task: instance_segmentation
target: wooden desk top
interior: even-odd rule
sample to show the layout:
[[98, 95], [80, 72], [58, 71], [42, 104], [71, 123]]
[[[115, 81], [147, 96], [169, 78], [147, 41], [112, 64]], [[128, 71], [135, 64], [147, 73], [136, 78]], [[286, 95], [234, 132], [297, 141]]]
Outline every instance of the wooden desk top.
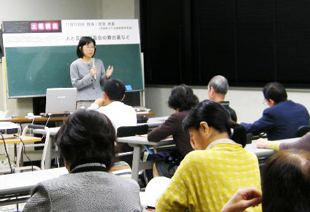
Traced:
[[[27, 143], [28, 142], [34, 142], [41, 141], [41, 138], [39, 137], [22, 136], [20, 136], [20, 137], [19, 139], [19, 137], [9, 138], [5, 138], [5, 143], [8, 144], [14, 144], [21, 143], [21, 142], [20, 138], [21, 138], [23, 142]], [[0, 138], [0, 145], [3, 145], [4, 143], [1, 137]]]
[[[28, 118], [25, 116], [15, 116], [12, 118], [8, 119], [4, 119], [0, 120], [0, 122], [5, 122], [22, 123], [32, 123], [33, 121], [36, 122], [45, 122], [49, 119], [46, 117], [41, 117], [43, 116], [38, 117], [31, 119], [33, 118]], [[67, 119], [67, 117], [52, 117], [48, 120], [52, 122], [55, 121], [63, 121]], [[137, 113], [137, 116], [155, 116], [155, 113], [153, 112], [150, 112], [146, 113]]]
[[137, 112], [137, 116], [141, 117], [146, 116], [155, 116], [155, 113], [153, 112]]
[[[8, 119], [6, 119], [0, 120], [0, 122], [6, 122], [23, 123], [32, 123], [33, 121], [36, 122], [45, 122], [49, 119], [48, 118], [40, 116], [41, 117], [30, 119], [31, 118], [27, 118], [24, 116], [15, 116], [15, 117]], [[48, 120], [51, 121], [62, 121], [67, 119], [67, 117], [52, 117]]]

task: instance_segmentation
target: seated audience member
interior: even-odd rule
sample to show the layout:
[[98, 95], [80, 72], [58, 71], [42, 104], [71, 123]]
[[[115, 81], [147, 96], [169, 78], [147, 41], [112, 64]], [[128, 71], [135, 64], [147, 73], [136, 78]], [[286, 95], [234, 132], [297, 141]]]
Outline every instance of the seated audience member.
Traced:
[[262, 177], [262, 199], [259, 191], [251, 188], [239, 190], [223, 208], [221, 212], [241, 212], [246, 210], [246, 208], [257, 205], [261, 199], [262, 203], [262, 212], [306, 212], [310, 211], [310, 155], [309, 151], [299, 150], [284, 150], [270, 157], [265, 164]]
[[310, 151], [310, 133], [308, 133], [296, 141], [288, 142], [281, 142], [283, 143], [276, 141], [269, 141], [266, 139], [258, 139], [257, 142], [257, 147], [260, 148], [265, 148], [272, 149], [278, 152], [278, 151], [288, 149], [301, 149]]
[[112, 166], [114, 161], [115, 151], [114, 143], [116, 139], [116, 135], [115, 130], [110, 120], [105, 116], [95, 111], [87, 110], [79, 110], [68, 117], [70, 118], [62, 125], [56, 136], [56, 142], [64, 159], [66, 168], [68, 169], [69, 173], [53, 179], [39, 183], [32, 191], [32, 195], [26, 204], [24, 210], [25, 212], [50, 211], [100, 211], [123, 212], [142, 211], [140, 204], [139, 193], [140, 189], [137, 183], [130, 179], [122, 178], [108, 172]]
[[246, 129], [247, 133], [251, 133], [255, 135], [259, 134], [263, 132], [266, 133], [269, 140], [276, 140], [296, 137], [298, 128], [303, 125], [309, 125], [309, 114], [307, 110], [303, 105], [295, 103], [291, 100], [287, 100], [287, 94], [285, 89], [282, 84], [276, 82], [272, 82], [263, 87], [263, 92], [265, 100], [269, 107], [263, 111], [263, 115], [260, 119], [251, 124], [241, 123]]
[[131, 126], [137, 124], [137, 115], [133, 107], [125, 104], [122, 102], [125, 97], [125, 85], [121, 80], [117, 79], [110, 79], [105, 82], [104, 88], [104, 92], [103, 94], [104, 98], [99, 98], [93, 103], [91, 105], [88, 109], [92, 109], [104, 114], [109, 117], [113, 124], [116, 130], [121, 126]]
[[[167, 189], [160, 197], [157, 202], [156, 209], [157, 212], [175, 211], [180, 212], [188, 210], [192, 212], [204, 211], [219, 212], [222, 208], [238, 189], [242, 188], [253, 187], [260, 190], [260, 174], [258, 160], [255, 154], [242, 148], [246, 143], [246, 136], [245, 129], [240, 125], [232, 121], [228, 112], [223, 106], [216, 102], [208, 100], [206, 100], [199, 103], [197, 107], [193, 108], [183, 122], [183, 126], [184, 130], [189, 132], [191, 139], [191, 143], [195, 150], [187, 154], [181, 163], [173, 177]], [[248, 210], [251, 211], [261, 211], [260, 207]], [[233, 129], [234, 133], [230, 134]]]
[[227, 92], [229, 86], [228, 81], [224, 76], [218, 75], [216, 76], [214, 76], [210, 81], [208, 85], [208, 92], [209, 98], [210, 100], [218, 102], [228, 110], [231, 116], [231, 118], [233, 121], [237, 122], [237, 117], [236, 113], [229, 105], [229, 101], [225, 101], [225, 96]]
[[171, 178], [175, 172], [179, 164], [186, 154], [193, 150], [190, 143], [190, 137], [188, 133], [182, 130], [182, 122], [183, 120], [189, 112], [191, 108], [198, 104], [199, 101], [197, 96], [193, 94], [193, 90], [188, 86], [183, 84], [173, 88], [169, 97], [168, 102], [168, 106], [175, 111], [165, 122], [150, 132], [147, 137], [149, 141], [157, 142], [168, 137], [168, 136], [172, 135], [173, 139], [176, 144], [177, 150], [173, 152], [164, 160], [154, 163], [153, 170], [153, 176], [163, 176]]

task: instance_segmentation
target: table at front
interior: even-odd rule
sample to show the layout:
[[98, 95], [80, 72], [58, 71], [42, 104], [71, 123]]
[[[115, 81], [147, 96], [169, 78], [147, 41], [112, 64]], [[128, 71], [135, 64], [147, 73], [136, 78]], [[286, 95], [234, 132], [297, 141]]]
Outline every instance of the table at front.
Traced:
[[134, 148], [133, 152], [132, 167], [132, 179], [136, 180], [137, 182], [138, 178], [138, 175], [139, 171], [143, 169], [152, 168], [152, 162], [144, 162], [140, 161], [142, 149], [145, 145], [153, 147], [157, 147], [169, 145], [174, 144], [174, 142], [172, 138], [162, 140], [158, 142], [149, 142], [146, 137], [142, 136], [131, 136], [127, 137], [123, 137], [117, 138], [117, 142], [123, 143], [127, 143], [130, 146]]
[[[2, 175], [0, 177], [0, 205], [16, 204], [17, 203], [24, 202], [29, 198], [24, 195], [29, 195], [32, 188], [39, 182], [58, 177], [63, 174], [68, 173], [67, 169], [63, 167], [64, 168], [57, 168], [30, 172], [18, 173], [14, 174]], [[13, 197], [15, 199], [9, 199]]]

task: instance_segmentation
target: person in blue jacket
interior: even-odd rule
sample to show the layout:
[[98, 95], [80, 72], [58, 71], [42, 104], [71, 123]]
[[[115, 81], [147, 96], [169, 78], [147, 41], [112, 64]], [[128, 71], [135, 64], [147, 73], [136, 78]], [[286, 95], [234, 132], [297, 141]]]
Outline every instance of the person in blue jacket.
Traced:
[[251, 124], [247, 123], [241, 123], [246, 129], [247, 133], [251, 133], [255, 135], [262, 133], [266, 133], [268, 140], [276, 140], [289, 138], [296, 137], [298, 128], [303, 125], [309, 125], [309, 114], [307, 110], [303, 105], [299, 104], [287, 99], [287, 93], [284, 87], [281, 83], [275, 82], [271, 82], [266, 85], [263, 89], [263, 94], [266, 102], [269, 107], [263, 111], [262, 117], [258, 120]]

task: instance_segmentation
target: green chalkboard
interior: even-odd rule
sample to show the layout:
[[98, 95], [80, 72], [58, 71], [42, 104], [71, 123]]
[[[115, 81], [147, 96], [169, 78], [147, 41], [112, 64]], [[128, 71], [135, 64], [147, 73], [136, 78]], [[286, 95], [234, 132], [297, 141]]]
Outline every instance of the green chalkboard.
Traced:
[[[54, 46], [52, 47], [9, 47], [5, 48], [7, 71], [8, 92], [9, 98], [33, 97], [40, 96], [45, 96], [47, 88], [66, 87], [72, 87], [70, 79], [70, 66], [71, 62], [77, 59], [75, 46]], [[139, 91], [144, 90], [144, 84], [141, 63], [140, 52], [140, 48], [139, 44], [125, 44], [121, 45], [97, 45], [97, 48], [95, 58], [98, 58], [102, 60], [106, 68], [111, 64], [114, 68], [114, 72], [111, 78], [119, 78], [127, 85], [131, 85], [133, 91]]]

